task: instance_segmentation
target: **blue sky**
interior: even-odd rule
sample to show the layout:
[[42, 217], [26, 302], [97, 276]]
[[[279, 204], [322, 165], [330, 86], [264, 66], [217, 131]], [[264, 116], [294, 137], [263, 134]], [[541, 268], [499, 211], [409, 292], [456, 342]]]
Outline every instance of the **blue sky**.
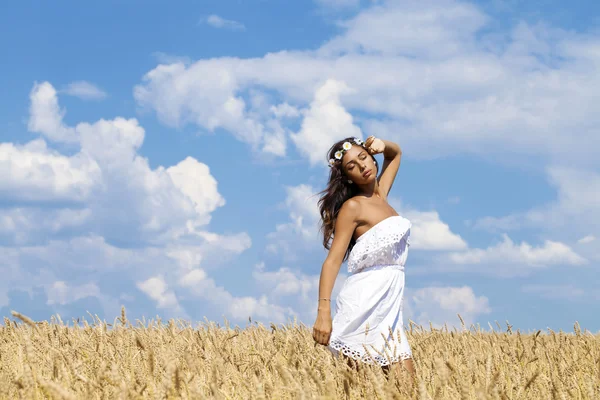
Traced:
[[[458, 325], [457, 313], [483, 327], [508, 320], [518, 329], [572, 329], [575, 321], [591, 331], [600, 331], [598, 292], [600, 194], [598, 74], [600, 62], [599, 5], [591, 0], [576, 3], [497, 0], [483, 2], [318, 0], [292, 1], [180, 1], [175, 8], [163, 2], [42, 3], [22, 2], [3, 5], [0, 20], [3, 73], [0, 77], [0, 264], [0, 315], [15, 310], [40, 320], [58, 312], [64, 320], [92, 313], [112, 320], [125, 304], [130, 317], [228, 320], [244, 326], [248, 320], [284, 322], [294, 317], [310, 326], [314, 322], [320, 266], [326, 254], [319, 239], [315, 194], [324, 187], [328, 171], [324, 154], [331, 143], [353, 131], [364, 137], [372, 134], [400, 143], [404, 156], [390, 199], [397, 211], [413, 221], [413, 244], [407, 266], [406, 318], [422, 323]], [[346, 277], [343, 265], [338, 283]]]

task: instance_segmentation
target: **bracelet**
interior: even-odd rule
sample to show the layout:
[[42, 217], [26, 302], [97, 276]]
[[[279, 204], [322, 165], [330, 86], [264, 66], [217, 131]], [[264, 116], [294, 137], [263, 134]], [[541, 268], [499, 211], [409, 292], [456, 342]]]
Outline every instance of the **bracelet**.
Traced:
[[331, 299], [323, 298], [318, 299], [320, 300], [331, 301]]

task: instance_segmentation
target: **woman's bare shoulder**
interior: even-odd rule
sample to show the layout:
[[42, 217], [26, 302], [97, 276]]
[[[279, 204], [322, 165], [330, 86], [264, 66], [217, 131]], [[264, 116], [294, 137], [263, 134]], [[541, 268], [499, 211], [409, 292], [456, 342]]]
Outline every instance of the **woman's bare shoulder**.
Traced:
[[361, 225], [363, 218], [363, 205], [361, 200], [353, 197], [345, 201], [342, 205], [338, 214], [338, 219], [351, 223], [355, 226]]
[[361, 203], [359, 199], [353, 197], [345, 201], [342, 205], [339, 212], [339, 216], [346, 217], [350, 217], [354, 219], [360, 215]]

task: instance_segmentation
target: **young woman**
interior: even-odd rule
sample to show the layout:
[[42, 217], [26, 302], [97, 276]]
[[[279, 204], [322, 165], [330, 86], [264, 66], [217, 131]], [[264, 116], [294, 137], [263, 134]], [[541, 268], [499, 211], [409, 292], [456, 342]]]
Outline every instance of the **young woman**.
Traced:
[[[398, 374], [401, 361], [413, 378], [415, 373], [411, 350], [404, 331], [402, 312], [405, 277], [404, 268], [408, 253], [411, 222], [398, 214], [387, 202], [387, 197], [399, 169], [402, 152], [397, 144], [371, 136], [364, 142], [357, 138], [347, 138], [334, 144], [329, 151], [329, 164], [331, 170], [327, 187], [321, 194], [319, 204], [323, 234], [323, 246], [330, 251], [322, 266], [319, 287], [318, 314], [313, 329], [313, 337], [316, 342], [327, 346], [336, 355], [340, 353], [355, 360], [370, 364], [377, 364], [389, 370], [392, 364]], [[349, 274], [336, 300], [336, 312], [332, 321], [330, 307], [332, 290], [341, 265], [344, 261], [348, 261]], [[379, 168], [374, 154], [383, 153], [384, 162], [378, 177]]]

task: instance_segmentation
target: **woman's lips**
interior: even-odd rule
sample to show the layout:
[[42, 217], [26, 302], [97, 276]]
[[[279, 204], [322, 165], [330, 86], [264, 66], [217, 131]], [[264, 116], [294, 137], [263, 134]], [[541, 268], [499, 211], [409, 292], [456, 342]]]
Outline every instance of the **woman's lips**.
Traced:
[[363, 177], [365, 177], [365, 178], [369, 176], [370, 176], [371, 172], [371, 170], [368, 170], [363, 173]]

